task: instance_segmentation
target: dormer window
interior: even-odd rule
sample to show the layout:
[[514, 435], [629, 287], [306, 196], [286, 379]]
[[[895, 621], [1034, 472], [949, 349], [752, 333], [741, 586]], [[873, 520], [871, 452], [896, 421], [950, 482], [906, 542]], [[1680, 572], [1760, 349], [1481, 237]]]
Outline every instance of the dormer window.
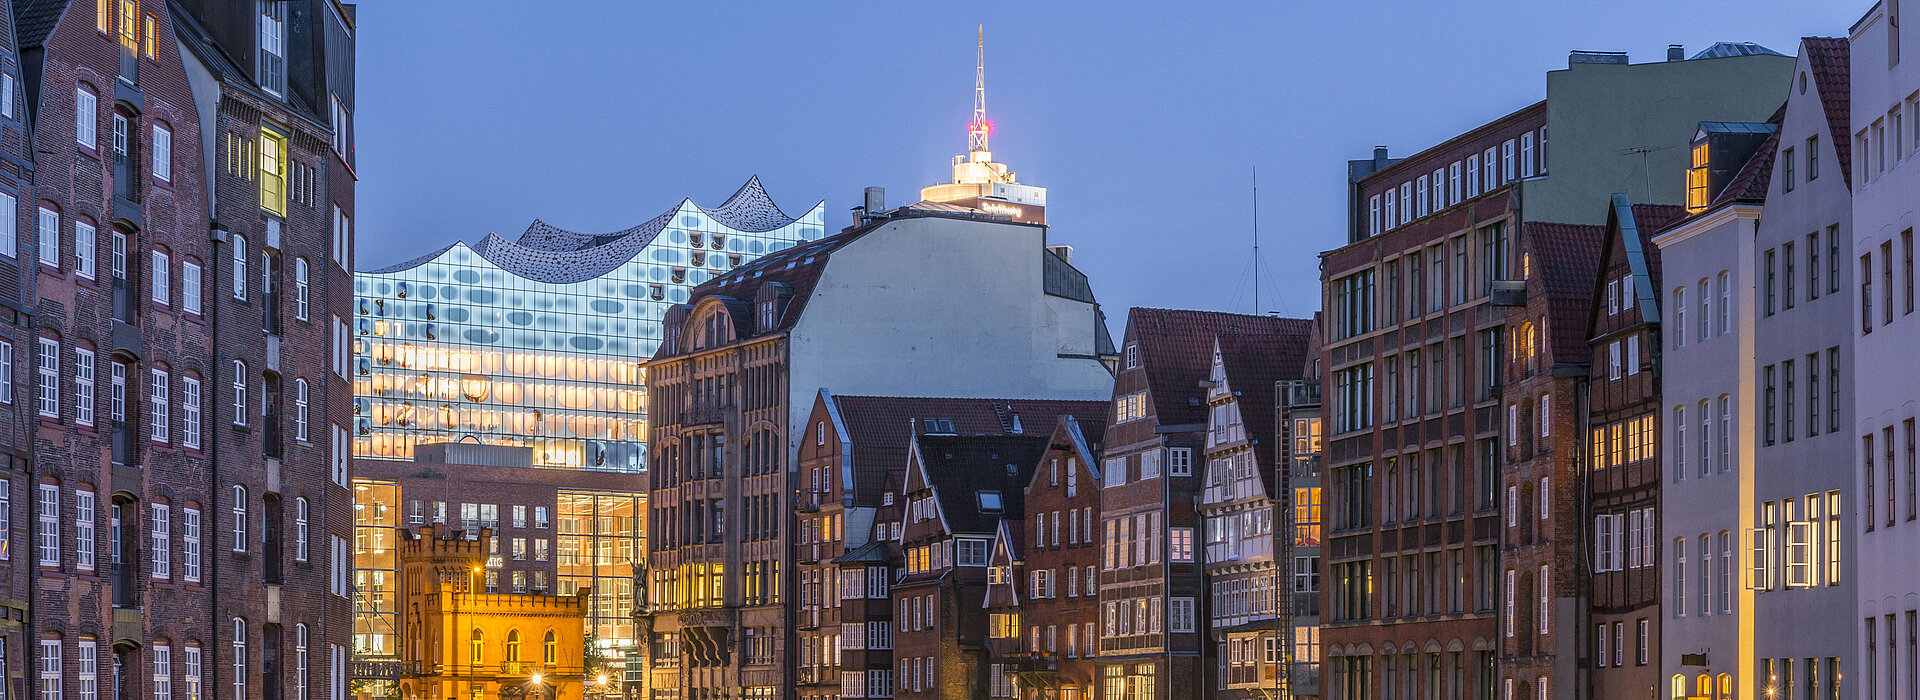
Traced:
[[1686, 208], [1689, 213], [1698, 213], [1705, 210], [1709, 204], [1710, 188], [1710, 161], [1708, 143], [1704, 138], [1692, 145], [1690, 166], [1686, 174]]
[[281, 0], [260, 0], [260, 30], [257, 75], [261, 88], [276, 97], [282, 96], [285, 89], [285, 65], [286, 45], [285, 3]]
[[929, 418], [923, 420], [923, 432], [927, 434], [950, 434], [954, 433], [954, 427], [951, 419], [941, 418]]

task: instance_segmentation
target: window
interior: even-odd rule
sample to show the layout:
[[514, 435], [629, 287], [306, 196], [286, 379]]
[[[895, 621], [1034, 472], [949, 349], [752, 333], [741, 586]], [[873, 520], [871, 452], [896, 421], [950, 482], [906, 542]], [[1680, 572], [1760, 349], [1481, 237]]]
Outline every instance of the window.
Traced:
[[245, 619], [234, 617], [232, 621], [232, 632], [231, 641], [232, 649], [233, 679], [234, 697], [239, 698], [249, 697], [247, 693], [247, 629]]
[[170, 510], [168, 504], [150, 503], [151, 512], [149, 526], [151, 538], [151, 577], [157, 579], [171, 579], [170, 526]]
[[309, 503], [304, 497], [295, 498], [294, 560], [298, 562], [306, 562], [308, 558]]
[[[183, 511], [182, 530], [183, 579], [189, 582], [198, 582], [200, 578], [200, 539], [201, 515], [199, 510], [186, 507]], [[190, 692], [189, 697], [194, 697]]]
[[1535, 166], [1534, 147], [1534, 136], [1532, 132], [1521, 135], [1520, 144], [1520, 173], [1522, 177], [1530, 177], [1534, 175]]
[[235, 360], [233, 364], [233, 400], [232, 404], [234, 411], [233, 424], [237, 426], [247, 426], [249, 404], [247, 398], [249, 381], [246, 366], [243, 361]]
[[232, 488], [232, 513], [233, 517], [232, 536], [232, 551], [236, 553], [244, 553], [248, 552], [247, 532], [248, 510], [247, 492], [244, 486], [236, 484]]
[[62, 700], [63, 662], [60, 639], [41, 639], [39, 643], [39, 685], [40, 691], [39, 700]]
[[[259, 175], [261, 208], [271, 213], [284, 217], [286, 213], [288, 160], [286, 151], [287, 141], [285, 137], [269, 129], [262, 128], [260, 146]], [[269, 1], [263, 4], [277, 7], [280, 2]]]
[[168, 373], [163, 370], [156, 369], [151, 370], [149, 391], [151, 420], [150, 428], [152, 441], [162, 443], [169, 442], [170, 412], [169, 389], [170, 385]]
[[1193, 632], [1195, 628], [1195, 599], [1190, 597], [1176, 597], [1168, 599], [1168, 622], [1171, 632], [1179, 633], [1184, 632]]
[[[1170, 448], [1168, 452], [1169, 456], [1169, 475], [1174, 476], [1192, 476], [1192, 453], [1191, 448]], [[1072, 475], [1070, 472], [1070, 480]]]
[[[96, 266], [97, 228], [83, 220], [76, 219], [74, 223], [74, 244], [76, 255], [76, 271], [82, 277], [90, 280], [95, 278]], [[9, 205], [5, 210], [12, 210]], [[7, 226], [11, 229], [11, 221]], [[11, 251], [11, 244], [7, 247]], [[11, 238], [10, 233], [6, 238]]]
[[157, 645], [152, 648], [153, 670], [153, 700], [171, 700], [171, 647], [163, 645]]
[[39, 261], [43, 264], [58, 268], [60, 263], [59, 226], [59, 213], [45, 207], [40, 207], [38, 211], [37, 245]]
[[1782, 165], [1782, 193], [1793, 191], [1795, 184], [1795, 148], [1787, 147], [1779, 154]]
[[92, 426], [95, 420], [94, 409], [95, 357], [93, 351], [83, 348], [76, 348], [76, 363], [75, 386], [76, 408], [75, 420], [79, 425]]
[[200, 383], [198, 379], [190, 376], [183, 378], [183, 390], [182, 411], [183, 419], [181, 446], [189, 448], [200, 448], [201, 428]]
[[[80, 489], [75, 491], [76, 569], [93, 570], [96, 564], [95, 535], [96, 511], [96, 494], [89, 490]], [[116, 544], [118, 534], [116, 530]]]
[[295, 319], [302, 321], [308, 320], [309, 312], [309, 267], [305, 258], [295, 258]]
[[332, 237], [333, 241], [333, 261], [344, 269], [349, 267], [349, 255], [351, 232], [350, 217], [336, 204], [332, 209], [333, 213]]
[[152, 301], [159, 304], [170, 304], [170, 282], [169, 277], [170, 265], [169, 256], [165, 253], [157, 250], [151, 252], [150, 267], [150, 292]]
[[152, 167], [153, 175], [160, 180], [166, 181], [170, 180], [171, 172], [171, 132], [163, 126], [155, 125], [153, 129], [153, 142]]
[[1515, 141], [1510, 139], [1501, 145], [1501, 180], [1503, 184], [1516, 179]]
[[[352, 593], [352, 551], [347, 540], [336, 535], [330, 537], [330, 590], [336, 596], [350, 598]], [[489, 572], [489, 590], [493, 585], [491, 578], [493, 572]]]
[[309, 386], [304, 378], [295, 378], [295, 438], [300, 442], [308, 442], [308, 436]]
[[60, 350], [58, 341], [43, 337], [38, 339], [39, 354], [38, 371], [38, 415], [57, 418], [59, 414], [59, 402]]
[[76, 139], [79, 144], [89, 149], [96, 148], [97, 111], [97, 99], [94, 93], [84, 87], [76, 88]]
[[232, 243], [231, 248], [233, 273], [232, 277], [233, 291], [233, 298], [243, 301], [247, 299], [247, 243], [245, 237], [238, 234], [231, 235]]
[[98, 678], [97, 670], [98, 660], [97, 645], [95, 641], [83, 640], [78, 643], [77, 655], [77, 687], [79, 700], [95, 700], [98, 696]]

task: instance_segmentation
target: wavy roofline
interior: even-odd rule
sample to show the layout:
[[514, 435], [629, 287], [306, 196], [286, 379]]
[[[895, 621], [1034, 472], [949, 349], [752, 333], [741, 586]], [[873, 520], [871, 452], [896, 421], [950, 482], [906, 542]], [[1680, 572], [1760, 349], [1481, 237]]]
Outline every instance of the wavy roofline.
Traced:
[[[415, 268], [440, 258], [457, 246], [463, 246], [502, 270], [525, 279], [554, 284], [578, 283], [598, 277], [630, 261], [650, 244], [680, 215], [698, 212], [734, 233], [753, 234], [774, 231], [811, 219], [824, 220], [824, 198], [797, 217], [786, 215], [765, 191], [756, 174], [719, 206], [710, 208], [698, 205], [688, 198], [640, 225], [607, 234], [586, 234], [557, 227], [537, 218], [516, 242], [492, 232], [471, 244], [459, 240], [431, 253], [391, 265], [365, 271], [360, 274], [391, 274]], [[548, 272], [539, 272], [536, 267], [548, 268]]]

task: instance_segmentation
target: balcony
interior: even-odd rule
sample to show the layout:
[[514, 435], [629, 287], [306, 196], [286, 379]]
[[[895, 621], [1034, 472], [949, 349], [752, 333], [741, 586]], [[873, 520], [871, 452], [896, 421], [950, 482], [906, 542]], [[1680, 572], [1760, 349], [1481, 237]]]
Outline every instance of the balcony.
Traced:
[[355, 679], [396, 680], [403, 677], [428, 675], [423, 662], [416, 660], [396, 660], [354, 660], [349, 663], [349, 677]]
[[1058, 652], [1034, 651], [1024, 651], [1004, 654], [999, 657], [1007, 673], [1019, 681], [1023, 686], [1047, 689], [1054, 689], [1060, 687], [1059, 658]]

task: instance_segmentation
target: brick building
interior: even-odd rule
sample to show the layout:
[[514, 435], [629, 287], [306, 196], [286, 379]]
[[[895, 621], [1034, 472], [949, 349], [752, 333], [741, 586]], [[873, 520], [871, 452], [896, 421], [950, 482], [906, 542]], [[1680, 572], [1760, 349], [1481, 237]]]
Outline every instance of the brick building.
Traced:
[[[345, 695], [348, 584], [346, 462], [346, 337], [323, 319], [344, 308], [351, 233], [337, 223], [351, 207], [350, 140], [336, 138], [351, 102], [352, 7], [329, 1], [220, 4], [117, 1], [96, 3], [34, 2], [14, 5], [28, 107], [35, 110], [34, 283], [33, 393], [36, 414], [33, 527], [40, 576], [32, 597], [34, 650], [26, 667], [41, 693], [95, 693], [104, 682], [127, 694], [278, 698]], [[265, 245], [236, 258], [227, 247], [235, 230]], [[330, 92], [346, 95], [330, 113], [312, 109]], [[195, 18], [214, 18], [227, 25], [210, 30]], [[236, 132], [231, 113], [255, 125]], [[235, 361], [256, 369], [237, 376]]]
[[[949, 700], [978, 697], [980, 689], [989, 688], [988, 616], [984, 614], [989, 557], [1003, 520], [1023, 520], [1025, 490], [1050, 438], [1039, 434], [979, 435], [922, 434], [914, 438], [900, 497], [905, 502], [906, 518], [898, 542], [906, 566], [891, 590], [896, 626], [894, 641], [896, 697]], [[1031, 644], [1038, 649], [1057, 649], [1057, 627], [1052, 640], [1042, 637], [1040, 627], [1033, 626]]]
[[[814, 399], [822, 388], [855, 393], [1095, 400], [1109, 395], [1111, 376], [1101, 360], [1113, 352], [1085, 276], [1045, 244], [1045, 228], [976, 212], [914, 204], [864, 217], [861, 226], [770, 254], [696, 287], [688, 303], [668, 310], [661, 348], [649, 365], [649, 551], [644, 573], [653, 640], [672, 640], [678, 661], [666, 666], [654, 656], [653, 696], [699, 700], [724, 692], [764, 698], [796, 696], [803, 656], [802, 635], [797, 623], [799, 530], [794, 497], [802, 490], [796, 461]], [[828, 525], [843, 540], [847, 521]], [[816, 673], [810, 689], [833, 681]], [[807, 629], [809, 639], [833, 634]]]
[[1221, 334], [1276, 334], [1303, 327], [1306, 321], [1224, 313], [1137, 308], [1130, 310], [1101, 468], [1101, 536], [1099, 686], [1102, 697], [1176, 698], [1185, 689], [1210, 687], [1210, 644], [1204, 643], [1206, 590], [1199, 557], [1192, 547], [1175, 550], [1174, 543], [1194, 542], [1199, 533], [1200, 476], [1196, 471], [1207, 428], [1206, 380], [1212, 365], [1213, 338]]
[[[0, 608], [0, 650], [10, 659], [24, 660], [37, 651], [30, 602], [36, 575], [34, 556], [12, 544], [32, 545], [29, 513], [38, 491], [32, 469], [37, 419], [29, 374], [35, 345], [33, 325], [34, 241], [18, 234], [32, 223], [20, 201], [32, 201], [32, 172], [26, 101], [12, 7], [0, 5], [0, 120], [0, 191], [11, 204], [0, 209], [1, 224], [17, 234], [0, 242], [0, 365], [0, 375], [7, 379], [0, 383], [0, 455], [4, 455], [4, 470], [0, 470], [0, 502], [6, 516], [0, 524]], [[14, 671], [28, 667], [16, 662], [0, 680], [9, 696], [29, 692], [30, 680]]]
[[1651, 243], [1655, 231], [1685, 215], [1683, 207], [1631, 204], [1626, 195], [1615, 195], [1601, 250], [1599, 272], [1590, 299], [1588, 342], [1594, 361], [1590, 363], [1584, 432], [1588, 445], [1589, 467], [1579, 487], [1593, 522], [1591, 596], [1586, 622], [1592, 635], [1590, 691], [1600, 697], [1651, 694], [1658, 690], [1661, 577], [1659, 498], [1662, 484], [1661, 432], [1665, 424], [1660, 406], [1660, 357], [1662, 333], [1659, 250]]
[[1580, 619], [1574, 610], [1585, 604], [1590, 567], [1582, 537], [1584, 504], [1578, 487], [1585, 445], [1579, 408], [1584, 405], [1590, 351], [1586, 336], [1603, 227], [1535, 222], [1525, 224], [1518, 245], [1521, 264], [1520, 280], [1497, 286], [1493, 303], [1503, 306], [1508, 352], [1505, 367], [1505, 427], [1503, 441], [1501, 549], [1503, 620], [1500, 636], [1501, 697], [1554, 697], [1552, 678], [1566, 686], [1583, 675], [1580, 627], [1563, 629], [1552, 621]]
[[908, 450], [915, 435], [933, 433], [1017, 435], [1053, 424], [1064, 413], [1092, 417], [1104, 414], [1105, 401], [842, 396], [823, 390], [816, 396], [798, 452], [800, 479], [796, 574], [801, 588], [799, 600], [801, 673], [811, 681], [801, 686], [802, 697], [887, 697], [892, 693], [891, 614], [886, 590], [901, 566], [892, 532], [881, 533], [875, 524], [879, 511], [898, 499], [899, 488], [888, 489], [887, 474], [904, 471]]
[[1024, 490], [1024, 519], [1002, 518], [989, 565], [986, 601], [989, 635], [988, 696], [1030, 700], [1077, 700], [1094, 697], [1097, 679], [1094, 657], [1100, 609], [1097, 600], [1097, 572], [1100, 558], [1093, 524], [1099, 522], [1101, 429], [1098, 417], [1083, 421], [1072, 416], [1060, 417]]
[[590, 605], [588, 589], [562, 596], [497, 591], [482, 583], [497, 535], [491, 530], [472, 531], [450, 530], [445, 525], [429, 525], [404, 534], [399, 553], [403, 609], [407, 609], [399, 686], [401, 696], [415, 698], [531, 697], [546, 700], [579, 700], [586, 689], [604, 690], [612, 680], [583, 666], [586, 625], [581, 623]]

